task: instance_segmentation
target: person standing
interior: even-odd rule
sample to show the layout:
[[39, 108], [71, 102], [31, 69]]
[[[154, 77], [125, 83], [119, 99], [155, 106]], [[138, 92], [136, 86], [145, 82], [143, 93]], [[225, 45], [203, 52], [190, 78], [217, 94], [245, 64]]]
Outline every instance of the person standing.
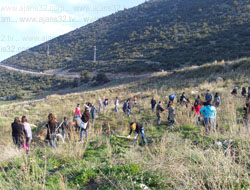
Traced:
[[203, 100], [201, 99], [200, 95], [198, 95], [196, 101], [198, 101], [200, 106], [202, 107], [204, 104]]
[[47, 132], [48, 139], [51, 147], [54, 148], [56, 147], [56, 133], [57, 125], [58, 125], [55, 117], [54, 114], [50, 113], [48, 116]]
[[80, 134], [80, 142], [84, 141], [83, 140], [83, 134], [85, 131], [85, 137], [86, 141], [88, 140], [88, 136], [89, 122], [91, 116], [90, 115], [89, 107], [87, 106], [85, 106], [85, 110], [83, 114], [82, 115], [82, 119], [81, 117], [82, 123], [80, 125], [81, 129]]
[[153, 113], [155, 110], [156, 105], [157, 103], [155, 99], [153, 98], [155, 97], [152, 97], [151, 102], [151, 109]]
[[130, 99], [128, 99], [127, 102], [127, 107], [128, 105], [127, 109], [128, 119], [132, 113], [133, 115], [132, 110], [132, 103]]
[[81, 117], [81, 115], [80, 104], [77, 104], [75, 111], [75, 117]]
[[114, 104], [115, 104], [115, 112], [118, 113], [119, 111], [119, 100], [117, 96]]
[[212, 102], [209, 102], [206, 106], [201, 109], [200, 112], [203, 116], [204, 117], [204, 121], [206, 130], [206, 133], [208, 136], [211, 130], [211, 127], [213, 127], [213, 130], [215, 134], [216, 132], [216, 127], [215, 122], [216, 114], [216, 110], [214, 106], [212, 106]]
[[26, 116], [22, 116], [22, 123], [24, 127], [25, 133], [25, 138], [26, 136], [25, 143], [25, 147], [26, 153], [28, 153], [30, 149], [30, 145], [32, 140], [32, 132], [31, 127], [27, 120], [27, 117]]
[[128, 106], [128, 102], [126, 101], [128, 100], [124, 101], [123, 108], [122, 107], [124, 114], [125, 118], [126, 117]]
[[21, 148], [24, 143], [25, 132], [24, 127], [19, 118], [20, 117], [17, 117], [13, 120], [15, 121], [11, 124], [12, 130], [12, 136], [13, 142], [18, 148], [19, 149]]
[[185, 92], [183, 92], [180, 98], [180, 104], [183, 105], [184, 104], [187, 108], [188, 106], [189, 100], [186, 96]]
[[244, 87], [242, 87], [242, 89], [241, 93], [242, 97], [246, 97], [247, 93], [246, 88]]
[[108, 104], [108, 99], [106, 98], [103, 103], [104, 110], [104, 114], [107, 110]]
[[102, 101], [100, 97], [99, 100], [98, 104], [99, 104], [98, 112], [101, 113], [102, 105]]
[[96, 109], [94, 105], [92, 104], [90, 104], [90, 111], [93, 123], [95, 119], [95, 111]]
[[134, 105], [137, 105], [138, 100], [136, 96], [134, 96]]
[[66, 133], [70, 141], [71, 137], [71, 128], [67, 117], [64, 117], [64, 119], [62, 125], [61, 124], [62, 129], [62, 133], [64, 140], [66, 137]]
[[196, 99], [194, 105], [192, 107], [193, 112], [194, 110], [195, 120], [195, 125], [198, 127], [200, 124], [200, 110], [201, 108], [200, 103], [198, 99]]
[[248, 98], [244, 107], [245, 113], [245, 121], [247, 129], [250, 130], [250, 98]]
[[238, 87], [236, 85], [235, 87], [231, 93], [231, 94], [236, 96], [237, 95]]
[[215, 106], [215, 107], [219, 107], [220, 103], [221, 105], [221, 100], [219, 95], [220, 94], [216, 92], [216, 93], [214, 97], [214, 102], [213, 102]]
[[205, 102], [208, 103], [213, 101], [213, 99], [212, 94], [211, 94], [209, 89], [207, 89], [207, 92], [205, 96]]
[[170, 124], [170, 128], [173, 129], [174, 128], [175, 118], [175, 110], [173, 102], [170, 101], [168, 107], [168, 119]]
[[144, 131], [144, 128], [142, 124], [140, 123], [135, 122], [131, 122], [129, 126], [130, 131], [129, 134], [127, 138], [130, 138], [133, 131], [135, 133], [134, 142], [135, 143], [136, 143], [139, 135], [140, 134], [142, 135], [142, 139], [144, 144], [146, 144], [147, 143]]
[[162, 107], [162, 103], [160, 100], [156, 108], [157, 123], [157, 125], [160, 125], [161, 121], [161, 114], [164, 110], [163, 105]]

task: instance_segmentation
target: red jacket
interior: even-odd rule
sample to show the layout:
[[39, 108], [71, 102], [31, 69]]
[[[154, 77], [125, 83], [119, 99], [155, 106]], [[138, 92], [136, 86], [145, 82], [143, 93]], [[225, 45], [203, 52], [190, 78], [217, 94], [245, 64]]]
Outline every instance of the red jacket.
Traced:
[[192, 108], [198, 116], [199, 114], [200, 116], [200, 112], [201, 106], [199, 105], [195, 105], [197, 106], [192, 106]]

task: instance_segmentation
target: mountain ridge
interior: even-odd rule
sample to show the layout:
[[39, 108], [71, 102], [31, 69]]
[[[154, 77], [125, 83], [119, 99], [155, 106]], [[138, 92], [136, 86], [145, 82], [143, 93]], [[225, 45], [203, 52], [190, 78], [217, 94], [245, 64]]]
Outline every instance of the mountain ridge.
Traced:
[[[71, 69], [73, 71], [79, 71], [83, 70], [109, 72], [131, 72], [154, 71], [162, 69], [166, 69], [170, 70], [185, 65], [200, 65], [206, 62], [211, 62], [215, 60], [230, 60], [243, 57], [248, 57], [250, 44], [248, 37], [250, 30], [250, 0], [229, 1], [225, 2], [221, 0], [217, 1], [213, 0], [203, 1], [191, 0], [187, 1], [181, 0], [176, 1], [170, 0], [158, 0], [156, 1], [149, 1], [137, 6], [102, 18], [92, 23], [60, 36], [3, 61], [3, 63], [7, 63], [37, 70], [43, 70], [59, 68]], [[94, 45], [97, 46], [97, 57], [100, 62], [92, 63]], [[47, 45], [49, 44], [51, 52], [49, 58], [47, 55]], [[145, 64], [145, 59], [154, 62], [151, 64]]]

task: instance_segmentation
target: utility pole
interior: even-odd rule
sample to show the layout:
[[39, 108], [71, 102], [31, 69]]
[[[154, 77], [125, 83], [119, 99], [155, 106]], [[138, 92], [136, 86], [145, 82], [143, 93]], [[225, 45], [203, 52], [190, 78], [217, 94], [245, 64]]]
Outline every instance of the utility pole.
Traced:
[[96, 53], [97, 49], [95, 45], [94, 47], [94, 64], [96, 61]]
[[49, 56], [50, 52], [49, 48], [49, 44], [48, 43], [47, 50], [47, 56]]
[[50, 58], [49, 54], [50, 56], [49, 44], [47, 46], [47, 50], [46, 54], [47, 52], [47, 57], [48, 65], [50, 65], [50, 59], [48, 58]]

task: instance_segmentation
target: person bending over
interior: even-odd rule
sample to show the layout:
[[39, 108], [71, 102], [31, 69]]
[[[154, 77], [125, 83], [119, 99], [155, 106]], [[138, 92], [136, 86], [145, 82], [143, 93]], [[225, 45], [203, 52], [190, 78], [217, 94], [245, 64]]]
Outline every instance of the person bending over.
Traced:
[[144, 128], [142, 124], [140, 123], [135, 122], [131, 122], [129, 126], [130, 130], [130, 132], [128, 136], [129, 139], [133, 131], [135, 133], [134, 142], [135, 143], [136, 143], [138, 138], [139, 134], [141, 134], [142, 138], [144, 144], [146, 144], [146, 138], [144, 132]]

